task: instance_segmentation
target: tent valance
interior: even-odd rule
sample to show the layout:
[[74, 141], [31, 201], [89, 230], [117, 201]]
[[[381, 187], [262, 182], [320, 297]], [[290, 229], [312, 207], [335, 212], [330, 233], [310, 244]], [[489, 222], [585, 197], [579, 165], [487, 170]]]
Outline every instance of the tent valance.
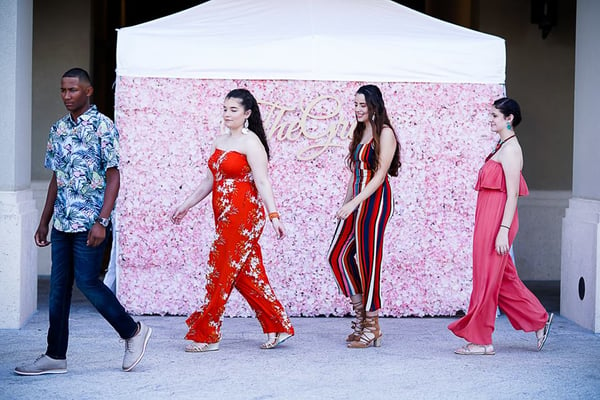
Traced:
[[393, 82], [505, 83], [505, 48], [503, 39], [443, 22], [387, 0], [212, 0], [179, 13], [146, 23], [118, 30], [117, 75], [124, 76], [211, 79], [277, 79]]

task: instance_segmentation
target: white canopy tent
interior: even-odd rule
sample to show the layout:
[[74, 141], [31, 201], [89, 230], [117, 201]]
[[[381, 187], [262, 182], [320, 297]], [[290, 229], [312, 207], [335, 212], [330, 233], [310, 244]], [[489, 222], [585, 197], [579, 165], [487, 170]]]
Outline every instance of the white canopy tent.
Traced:
[[432, 18], [387, 0], [213, 0], [179, 13], [118, 31], [117, 56], [117, 72], [118, 76], [212, 79], [272, 79], [395, 82], [483, 83], [502, 84], [505, 79], [505, 48], [503, 39], [464, 28]]
[[[291, 315], [344, 315], [347, 304], [339, 294], [325, 256], [334, 229], [332, 211], [346, 193], [347, 170], [343, 166], [353, 122], [352, 101], [357, 87], [369, 81], [380, 86], [403, 152], [402, 172], [392, 183], [398, 212], [386, 231], [386, 254], [381, 289], [387, 301], [383, 315], [452, 315], [467, 305], [471, 273], [470, 247], [475, 195], [472, 189], [480, 159], [488, 152], [493, 140], [489, 127], [489, 105], [504, 92], [505, 51], [502, 39], [439, 21], [387, 0], [214, 0], [170, 16], [118, 31], [116, 122], [120, 131], [122, 183], [118, 209], [118, 235], [114, 265], [119, 264], [119, 295], [124, 304], [133, 312], [187, 314], [196, 307], [205, 277], [198, 273], [209, 257], [209, 244], [214, 238], [210, 206], [194, 208], [194, 217], [176, 227], [163, 216], [194, 188], [211, 152], [210, 138], [220, 132], [223, 95], [236, 86], [250, 89], [259, 101], [272, 153], [270, 171], [280, 210], [289, 224], [288, 246], [280, 246], [269, 233], [261, 237], [266, 265], [281, 266], [269, 269], [269, 279]], [[233, 296], [228, 302], [228, 315], [248, 316], [253, 314], [241, 296]]]

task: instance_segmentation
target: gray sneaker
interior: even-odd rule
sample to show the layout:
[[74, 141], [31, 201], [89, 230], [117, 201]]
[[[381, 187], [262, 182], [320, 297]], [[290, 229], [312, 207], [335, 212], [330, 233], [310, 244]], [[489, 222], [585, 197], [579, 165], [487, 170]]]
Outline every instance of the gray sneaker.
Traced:
[[20, 375], [31, 376], [47, 374], [59, 374], [67, 372], [67, 361], [54, 359], [44, 354], [42, 354], [32, 363], [19, 366], [15, 368], [15, 373]]
[[152, 332], [152, 329], [141, 322], [138, 322], [140, 328], [138, 333], [132, 338], [125, 340], [125, 351], [122, 368], [126, 372], [130, 371], [140, 362], [144, 355], [146, 347]]

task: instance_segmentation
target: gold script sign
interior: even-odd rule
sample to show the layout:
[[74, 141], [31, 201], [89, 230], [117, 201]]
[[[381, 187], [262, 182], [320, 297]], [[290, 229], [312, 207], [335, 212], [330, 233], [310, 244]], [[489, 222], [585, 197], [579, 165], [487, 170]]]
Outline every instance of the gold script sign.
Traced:
[[356, 121], [351, 121], [341, 113], [341, 102], [337, 97], [329, 95], [322, 95], [311, 101], [305, 108], [289, 107], [281, 104], [265, 101], [260, 101], [267, 137], [271, 140], [295, 142], [299, 140], [304, 139], [308, 141], [307, 145], [299, 149], [296, 154], [298, 160], [312, 160], [319, 156], [330, 147], [346, 147], [356, 125]]

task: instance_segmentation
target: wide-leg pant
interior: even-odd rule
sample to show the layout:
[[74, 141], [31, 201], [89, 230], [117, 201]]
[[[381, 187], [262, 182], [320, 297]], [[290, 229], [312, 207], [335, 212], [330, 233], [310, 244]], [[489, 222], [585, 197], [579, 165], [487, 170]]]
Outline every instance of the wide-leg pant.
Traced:
[[[190, 329], [185, 338], [189, 340], [205, 343], [215, 343], [221, 340], [221, 324], [227, 301], [234, 287], [240, 292], [255, 312], [263, 331], [267, 333], [274, 332], [284, 332], [293, 334], [294, 330], [290, 320], [281, 304], [277, 299], [268, 280], [262, 260], [261, 248], [256, 240], [255, 242], [246, 244], [247, 255], [236, 261], [240, 253], [236, 252], [219, 252], [220, 256], [212, 250], [209, 259], [209, 270], [207, 278], [205, 303], [201, 310], [197, 311], [190, 315], [186, 322]], [[223, 257], [223, 254], [229, 254], [234, 257]]]
[[358, 294], [363, 294], [363, 303], [367, 311], [375, 311], [381, 308], [380, 283], [380, 276], [383, 253], [384, 234], [387, 223], [393, 212], [393, 200], [390, 186], [386, 178], [382, 186], [358, 207], [356, 211], [344, 220], [339, 221], [328, 252], [328, 259], [338, 286], [343, 294], [347, 297]]
[[[535, 296], [523, 283], [518, 276], [513, 260], [509, 254], [500, 255], [495, 252], [495, 239], [501, 222], [503, 207], [489, 207], [490, 203], [504, 205], [506, 194], [501, 192], [488, 190], [479, 192], [473, 244], [473, 288], [467, 313], [464, 317], [452, 323], [448, 327], [454, 334], [476, 344], [491, 344], [495, 323], [497, 306], [503, 311], [514, 328], [528, 332], [536, 331], [544, 327], [548, 317], [546, 310]], [[509, 233], [509, 244], [512, 245], [519, 226], [517, 210], [513, 219]]]

